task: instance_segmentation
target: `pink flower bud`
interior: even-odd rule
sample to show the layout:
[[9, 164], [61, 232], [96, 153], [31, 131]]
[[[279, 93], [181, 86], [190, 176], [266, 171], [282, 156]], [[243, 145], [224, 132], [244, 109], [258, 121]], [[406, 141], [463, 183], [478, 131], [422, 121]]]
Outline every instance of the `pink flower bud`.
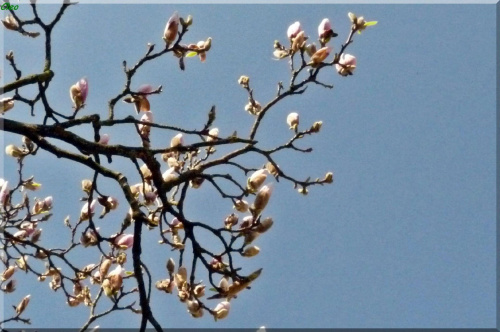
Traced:
[[75, 112], [84, 107], [85, 102], [88, 94], [88, 82], [86, 78], [82, 78], [75, 84], [70, 88], [70, 97], [73, 102], [75, 108]]
[[89, 206], [89, 202], [88, 202], [82, 207], [80, 215], [80, 221], [84, 221], [89, 219], [90, 215], [92, 215], [93, 214], [95, 210], [95, 206], [97, 202], [97, 201], [95, 198], [90, 204], [90, 209]]
[[113, 243], [121, 249], [128, 249], [132, 247], [133, 245], [134, 239], [134, 235], [132, 234], [121, 234], [114, 239]]
[[182, 229], [183, 227], [182, 221], [181, 223], [177, 217], [174, 217], [171, 222], [171, 228], [173, 228]]
[[147, 94], [151, 93], [154, 89], [154, 87], [152, 85], [148, 84], [143, 84], [145, 85], [141, 85], [138, 89], [138, 92]]
[[101, 136], [100, 134], [100, 139], [98, 143], [104, 145], [108, 145], [108, 144], [110, 137], [108, 134], [102, 134]]
[[51, 196], [49, 196], [45, 198], [44, 201], [45, 208], [46, 210], [50, 210], [52, 208], [53, 202], [53, 197]]
[[326, 36], [332, 29], [331, 24], [328, 18], [324, 18], [318, 27], [318, 32], [319, 38], [322, 38]]
[[85, 77], [79, 80], [81, 81], [77, 82], [81, 92], [82, 103], [85, 103], [88, 93], [88, 88], [89, 90], [87, 79]]
[[345, 76], [352, 75], [354, 70], [356, 67], [356, 58], [352, 55], [343, 53], [340, 58], [339, 62], [336, 66], [337, 71], [340, 75]]
[[302, 31], [301, 28], [300, 22], [298, 21], [296, 21], [296, 22], [289, 26], [288, 30], [287, 31], [287, 35], [289, 39], [292, 39], [296, 37], [298, 33]]
[[166, 25], [163, 38], [167, 45], [167, 46], [176, 40], [178, 31], [178, 26], [180, 21], [179, 16], [177, 10], [169, 19]]
[[[144, 124], [139, 124], [138, 127], [140, 133], [142, 137], [148, 138], [149, 136], [151, 126]], [[153, 115], [151, 111], [146, 111], [142, 116], [140, 120], [141, 122], [145, 122], [149, 123], [153, 122]]]

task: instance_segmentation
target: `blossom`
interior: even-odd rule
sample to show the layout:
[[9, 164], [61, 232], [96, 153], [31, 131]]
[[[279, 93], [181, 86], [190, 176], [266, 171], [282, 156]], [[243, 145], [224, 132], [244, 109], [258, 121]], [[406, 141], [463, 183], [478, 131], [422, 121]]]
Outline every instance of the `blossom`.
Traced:
[[[148, 138], [150, 133], [150, 126], [146, 124], [139, 124], [138, 127], [140, 133], [142, 137]], [[146, 111], [142, 116], [140, 120], [141, 122], [145, 122], [149, 123], [153, 122], [153, 115], [151, 111]]]
[[224, 319], [229, 313], [230, 308], [230, 304], [228, 301], [224, 301], [222, 302], [221, 302], [213, 309], [214, 313], [214, 318], [216, 322], [219, 319]]
[[245, 248], [242, 254], [243, 257], [252, 257], [256, 255], [260, 252], [260, 248], [256, 246], [253, 246]]
[[176, 147], [181, 146], [184, 144], [183, 137], [182, 133], [178, 133], [180, 134], [175, 135], [171, 140], [170, 146], [172, 147]]
[[15, 31], [16, 30], [19, 28], [19, 24], [18, 23], [12, 15], [8, 15], [4, 20], [1, 20], [6, 29], [13, 30]]
[[352, 75], [354, 70], [356, 67], [356, 58], [352, 55], [343, 53], [340, 58], [338, 63], [336, 65], [337, 72], [341, 75], [344, 76]]
[[27, 307], [30, 300], [30, 295], [26, 295], [18, 305], [15, 310], [18, 316], [22, 314], [22, 313], [26, 308]]
[[236, 200], [233, 207], [235, 209], [239, 212], [241, 212], [243, 213], [248, 211], [249, 205], [245, 200]]
[[12, 144], [7, 146], [6, 145], [5, 152], [6, 154], [12, 157], [17, 158], [21, 158], [25, 156], [25, 153], [18, 147]]
[[287, 119], [286, 121], [291, 130], [296, 130], [299, 124], [299, 114], [295, 112], [291, 112], [287, 117]]
[[180, 20], [179, 16], [177, 11], [175, 11], [172, 16], [168, 20], [164, 31], [163, 40], [166, 42], [167, 46], [173, 42], [174, 42], [177, 37], [178, 29], [178, 27]]
[[321, 63], [328, 57], [332, 50], [332, 48], [328, 47], [323, 47], [315, 52], [311, 57], [310, 62], [311, 67], [316, 67]]
[[109, 141], [110, 137], [108, 134], [102, 134], [101, 136], [100, 134], [100, 139], [98, 143], [103, 145], [107, 145]]
[[33, 207], [32, 214], [36, 215], [37, 214], [48, 212], [52, 207], [53, 203], [53, 199], [52, 196], [48, 196], [43, 200], [38, 200], [36, 201], [34, 206]]
[[85, 102], [88, 94], [88, 89], [89, 89], [87, 80], [85, 77], [81, 79], [76, 83], [70, 87], [70, 97], [73, 102], [75, 110], [75, 112], [84, 107]]
[[80, 215], [80, 221], [84, 221], [89, 219], [91, 215], [93, 215], [97, 201], [95, 198], [89, 205], [89, 202], [88, 202], [82, 207]]
[[176, 173], [175, 168], [171, 167], [162, 174], [163, 180], [166, 182], [172, 181], [176, 179], [178, 177]]
[[265, 186], [261, 188], [257, 194], [253, 204], [252, 209], [256, 215], [260, 214], [263, 211], [267, 204], [270, 198], [272, 191], [272, 187], [269, 185], [265, 185]]
[[296, 37], [302, 30], [301, 31], [301, 26], [299, 21], [297, 21], [290, 25], [287, 31], [287, 35], [289, 39], [292, 39]]
[[294, 53], [298, 51], [303, 47], [305, 46], [305, 42], [307, 38], [304, 31], [300, 31], [294, 39], [293, 37], [292, 46], [292, 52]]
[[207, 142], [211, 142], [217, 139], [219, 133], [219, 129], [217, 128], [212, 128], [208, 133]]
[[138, 92], [142, 94], [139, 94], [124, 98], [123, 101], [127, 103], [133, 103], [137, 113], [138, 115], [141, 110], [145, 112], [150, 111], [150, 104], [147, 98], [147, 95], [151, 93], [154, 89], [152, 85], [148, 84], [144, 84], [139, 87]]
[[318, 32], [320, 43], [323, 45], [327, 43], [330, 39], [331, 37], [335, 37], [339, 35], [333, 31], [332, 28], [331, 24], [328, 18], [324, 18], [318, 27]]
[[260, 169], [252, 174], [247, 180], [247, 187], [248, 191], [252, 193], [257, 191], [259, 188], [264, 182], [266, 180], [268, 171], [265, 169]]
[[115, 245], [121, 249], [128, 249], [132, 247], [134, 242], [134, 235], [132, 234], [121, 234], [116, 237], [113, 242], [114, 244]]
[[14, 107], [14, 99], [10, 98], [4, 98], [0, 99], [0, 114], [4, 114], [5, 113]]
[[10, 266], [5, 270], [3, 272], [0, 278], [1, 278], [2, 281], [5, 281], [11, 278], [15, 271], [16, 271], [17, 267], [17, 266], [13, 265], [15, 266]]

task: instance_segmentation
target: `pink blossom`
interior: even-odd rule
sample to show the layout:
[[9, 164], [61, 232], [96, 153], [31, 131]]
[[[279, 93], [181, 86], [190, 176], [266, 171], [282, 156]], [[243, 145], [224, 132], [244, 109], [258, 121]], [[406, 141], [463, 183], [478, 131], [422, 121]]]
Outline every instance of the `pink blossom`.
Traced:
[[339, 74], [343, 76], [353, 75], [352, 74], [353, 72], [356, 67], [356, 58], [352, 55], [343, 53], [341, 56], [337, 65], [336, 63], [336, 68]]
[[289, 27], [287, 31], [287, 35], [289, 39], [292, 39], [296, 37], [298, 33], [299, 33], [303, 30], [301, 30], [301, 26], [299, 21], [296, 21], [296, 22], [289, 26]]
[[128, 249], [132, 247], [133, 245], [134, 239], [134, 235], [132, 234], [121, 234], [114, 239], [114, 244], [119, 247], [123, 249]]
[[154, 87], [152, 85], [148, 84], [143, 84], [145, 85], [141, 85], [138, 89], [138, 92], [147, 94], [151, 93], [154, 89]]
[[318, 34], [320, 38], [325, 37], [326, 34], [331, 30], [332, 30], [331, 24], [329, 20], [330, 19], [324, 18], [318, 27]]
[[168, 45], [173, 42], [174, 42], [177, 37], [178, 27], [180, 21], [179, 16], [177, 10], [169, 19], [166, 25], [163, 38], [167, 44]]
[[109, 141], [110, 137], [108, 134], [102, 134], [100, 137], [100, 139], [98, 143], [103, 145], [107, 145]]
[[53, 197], [51, 196], [49, 196], [45, 198], [43, 202], [44, 202], [45, 211], [46, 210], [50, 210], [52, 208], [53, 202]]
[[88, 90], [89, 88], [87, 79], [85, 77], [81, 79], [80, 80], [77, 84], [80, 90], [80, 92], [83, 105], [84, 104], [86, 100], [88, 94]]

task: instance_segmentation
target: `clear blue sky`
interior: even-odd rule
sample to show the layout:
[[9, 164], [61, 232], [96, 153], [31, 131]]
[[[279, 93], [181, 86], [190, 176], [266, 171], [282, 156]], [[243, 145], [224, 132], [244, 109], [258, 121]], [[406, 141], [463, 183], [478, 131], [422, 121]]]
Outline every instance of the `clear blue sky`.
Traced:
[[[56, 74], [49, 91], [56, 110], [70, 115], [69, 87], [84, 75], [89, 79], [90, 90], [86, 108], [81, 113], [106, 115], [107, 101], [123, 89], [124, 79], [121, 64], [124, 59], [132, 64], [145, 53], [148, 41], [162, 47], [161, 37], [167, 20], [176, 9], [182, 17], [192, 14], [195, 22], [185, 40], [193, 43], [211, 36], [214, 43], [205, 63], [187, 58], [185, 72], [181, 72], [170, 55], [145, 66], [134, 78], [133, 88], [145, 83], [164, 86], [164, 94], [150, 98], [156, 121], [199, 129], [212, 103], [218, 107], [217, 125], [222, 136], [248, 132], [253, 119], [243, 110], [248, 98], [236, 81], [241, 74], [250, 76], [256, 99], [263, 104], [275, 96], [278, 81], [289, 82], [287, 61], [272, 61], [273, 40], [285, 42], [287, 26], [298, 20], [311, 38], [316, 38], [318, 23], [327, 16], [340, 36], [332, 42], [336, 52], [349, 32], [349, 10], [379, 24], [358, 36], [347, 52], [355, 55], [359, 63], [354, 76], [344, 78], [331, 71], [321, 74], [322, 81], [336, 85], [332, 91], [311, 85], [305, 95], [288, 99], [271, 110], [257, 138], [267, 146], [286, 141], [291, 135], [284, 120], [290, 111], [298, 111], [303, 128], [318, 120], [324, 121], [321, 133], [298, 144], [302, 147], [314, 146], [314, 152], [307, 155], [291, 153], [280, 155], [279, 162], [292, 176], [320, 178], [329, 170], [335, 173], [335, 184], [311, 189], [309, 195], [303, 198], [285, 181], [276, 184], [267, 212], [275, 221], [274, 228], [255, 242], [262, 249], [259, 255], [242, 263], [247, 272], [263, 266], [262, 277], [234, 301], [228, 318], [215, 324], [208, 314], [203, 319], [193, 320], [174, 296], [155, 293], [152, 302], [154, 313], [164, 327], [302, 327], [343, 328], [386, 327], [455, 328], [494, 327], [496, 322], [496, 151], [496, 62], [496, 5], [328, 5], [80, 5], [69, 8], [54, 32], [53, 67]], [[68, 232], [62, 224], [65, 215], [78, 219], [81, 178], [90, 178], [92, 172], [43, 153], [27, 162], [26, 172], [44, 184], [39, 196], [54, 195], [54, 218], [43, 226], [43, 243], [65, 246]], [[61, 292], [53, 293], [46, 283], [33, 282], [17, 273], [18, 291], [3, 298], [7, 315], [26, 293], [33, 294], [26, 315], [32, 318], [33, 327], [79, 327], [88, 317], [86, 307], [67, 308]], [[38, 72], [43, 68], [42, 39], [27, 39], [8, 31], [3, 34], [4, 52], [13, 49], [19, 66], [25, 74]], [[191, 218], [216, 225], [231, 211], [231, 203], [213, 200], [214, 191], [205, 186], [189, 200]], [[170, 254], [157, 244], [155, 233], [150, 232], [144, 254], [157, 280], [166, 276], [164, 265]], [[96, 323], [106, 327], [138, 327], [140, 316], [115, 314]], [[126, 210], [122, 204], [120, 211], [97, 223], [110, 234], [117, 229]], [[127, 130], [112, 129], [110, 143], [140, 144], [138, 139]], [[5, 117], [32, 122], [28, 109], [17, 106]], [[13, 180], [16, 176], [14, 160], [4, 159], [4, 177]], [[116, 110], [117, 118], [135, 114], [132, 106], [120, 103]], [[153, 147], [167, 145], [173, 135], [152, 135]], [[118, 159], [111, 165], [125, 172], [133, 172], [133, 168]], [[40, 7], [41, 16], [52, 17], [55, 7], [48, 5]], [[9, 82], [14, 76], [9, 68], [2, 69], [2, 78]], [[5, 134], [3, 145], [20, 142], [15, 137]], [[21, 16], [31, 13], [23, 1], [18, 11]], [[76, 131], [91, 139], [92, 133], [89, 128]], [[93, 258], [82, 256], [81, 266], [91, 263]], [[261, 166], [264, 160], [254, 159], [254, 166]]]

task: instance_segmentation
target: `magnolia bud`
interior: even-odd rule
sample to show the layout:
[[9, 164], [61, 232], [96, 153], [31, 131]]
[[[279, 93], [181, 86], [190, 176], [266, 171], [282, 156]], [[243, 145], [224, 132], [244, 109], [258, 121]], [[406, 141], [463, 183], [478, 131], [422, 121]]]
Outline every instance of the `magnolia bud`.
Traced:
[[173, 259], [172, 258], [168, 258], [170, 259], [167, 262], [166, 267], [169, 274], [170, 275], [172, 275], [174, 273], [175, 267], [175, 263]]
[[307, 38], [304, 31], [301, 31], [301, 33], [300, 31], [294, 39], [293, 37], [292, 46], [291, 48], [293, 53], [295, 53], [297, 52], [305, 46], [305, 42]]
[[341, 76], [345, 76], [352, 75], [356, 67], [356, 58], [352, 55], [343, 53], [340, 57], [339, 61], [338, 62], [335, 66], [337, 70], [337, 71]]
[[267, 162], [265, 167], [269, 172], [271, 174], [276, 177], [280, 176], [279, 175], [278, 167], [277, 169], [271, 162]]
[[177, 37], [178, 30], [178, 26], [180, 22], [179, 16], [177, 10], [169, 19], [167, 22], [164, 32], [164, 34], [163, 38], [167, 45], [167, 46], [173, 42], [174, 42]]
[[224, 220], [225, 228], [227, 229], [231, 229], [231, 227], [237, 225], [238, 221], [238, 217], [236, 214], [232, 213]]
[[224, 302], [221, 302], [215, 307], [213, 311], [214, 313], [214, 317], [215, 321], [222, 319], [224, 319], [229, 313], [230, 307], [230, 303], [226, 301], [222, 301]]
[[301, 26], [299, 21], [297, 21], [290, 25], [287, 31], [287, 37], [290, 39], [295, 38], [300, 31], [301, 33]]
[[11, 293], [15, 291], [16, 287], [16, 281], [14, 280], [10, 280], [6, 285], [1, 288], [5, 293]]
[[357, 20], [357, 18], [355, 14], [351, 12], [349, 12], [348, 14], [349, 20], [350, 18], [351, 23], [355, 24]]
[[11, 278], [11, 277], [14, 273], [17, 268], [16, 266], [10, 266], [5, 270], [4, 270], [1, 276], [1, 280], [4, 281], [5, 281]]
[[260, 169], [252, 174], [247, 180], [247, 190], [251, 193], [252, 193], [256, 192], [265, 181], [267, 177], [267, 172], [269, 172], [265, 169]]
[[6, 154], [12, 157], [17, 158], [21, 158], [25, 156], [25, 155], [21, 149], [20, 149], [16, 146], [12, 144], [10, 145], [8, 145], [5, 149]]
[[316, 122], [311, 126], [310, 131], [314, 133], [318, 133], [320, 130], [322, 126], [322, 121], [318, 121]]
[[4, 114], [5, 113], [14, 107], [14, 100], [11, 98], [2, 98], [4, 99], [0, 99], [0, 114]]
[[100, 265], [99, 270], [99, 274], [102, 276], [106, 276], [108, 273], [110, 266], [111, 268], [112, 261], [109, 259], [105, 259]]
[[272, 191], [272, 187], [269, 185], [265, 185], [265, 186], [261, 188], [257, 194], [253, 204], [252, 209], [253, 210], [255, 215], [258, 215], [263, 211], [267, 204], [270, 198]]
[[90, 193], [92, 189], [92, 181], [87, 179], [83, 179], [81, 183], [82, 190], [88, 194], [90, 194]]
[[238, 80], [238, 84], [240, 85], [244, 88], [248, 88], [249, 86], [249, 78], [250, 77], [242, 75], [244, 76], [241, 76]]
[[216, 140], [218, 138], [219, 130], [218, 128], [212, 128], [208, 133], [207, 142], [211, 142]]
[[243, 213], [248, 211], [249, 205], [245, 200], [236, 200], [234, 206], [232, 207], [238, 211]]
[[182, 146], [184, 142], [183, 141], [183, 135], [180, 133], [178, 134], [172, 138], [170, 146], [173, 147], [175, 147]]
[[297, 130], [297, 128], [299, 124], [299, 114], [295, 112], [291, 112], [287, 117], [287, 123], [291, 130]]
[[328, 172], [325, 177], [324, 181], [327, 183], [332, 183], [333, 181], [333, 174], [332, 172]]
[[251, 231], [246, 233], [245, 232], [244, 239], [244, 244], [245, 246], [250, 244], [261, 234], [255, 231]]
[[200, 284], [196, 286], [195, 287], [193, 291], [194, 295], [198, 298], [200, 298], [204, 296], [205, 294], [205, 286]]
[[262, 221], [255, 227], [255, 231], [262, 234], [263, 233], [264, 233], [272, 227], [273, 223], [273, 222], [272, 218], [268, 217], [269, 218], [266, 218]]
[[26, 295], [28, 296], [25, 296], [15, 309], [18, 316], [22, 314], [22, 313], [26, 308], [27, 307], [30, 300], [30, 295]]
[[245, 257], [252, 257], [258, 254], [260, 251], [259, 247], [255, 246], [250, 246], [252, 247], [248, 247], [243, 251], [242, 256]]
[[[16, 31], [19, 27], [19, 25], [17, 21], [12, 15], [8, 15], [4, 20], [1, 20], [6, 29]], [[3, 8], [2, 9], [3, 11]]]
[[193, 19], [192, 15], [188, 15], [185, 21], [184, 21], [186, 26], [188, 27], [188, 26], [192, 25], [193, 21]]
[[179, 267], [177, 274], [174, 275], [175, 283], [178, 289], [178, 290], [182, 290], [182, 288], [187, 281], [187, 270], [184, 266], [180, 266], [182, 267]]
[[123, 266], [126, 262], [127, 260], [127, 256], [125, 252], [121, 251], [118, 255], [116, 261], [119, 265]]

